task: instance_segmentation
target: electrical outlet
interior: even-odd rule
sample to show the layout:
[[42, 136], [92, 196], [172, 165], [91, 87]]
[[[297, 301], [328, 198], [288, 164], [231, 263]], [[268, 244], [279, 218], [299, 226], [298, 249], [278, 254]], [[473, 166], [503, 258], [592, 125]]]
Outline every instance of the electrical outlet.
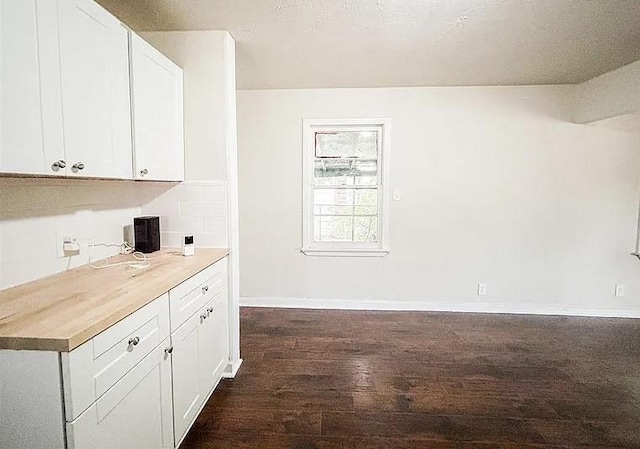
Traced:
[[623, 284], [616, 284], [615, 287], [614, 292], [616, 297], [624, 297], [625, 295], [625, 288]]
[[81, 248], [80, 244], [74, 236], [64, 234], [57, 234], [56, 236], [57, 258], [63, 258], [75, 256], [80, 254]]
[[487, 293], [487, 284], [483, 283], [479, 283], [477, 287], [477, 295], [480, 296], [485, 296]]
[[67, 257], [64, 252], [64, 241], [66, 236], [67, 238], [67, 234], [64, 234], [57, 232], [55, 237], [56, 245], [56, 253], [58, 258], [63, 258]]

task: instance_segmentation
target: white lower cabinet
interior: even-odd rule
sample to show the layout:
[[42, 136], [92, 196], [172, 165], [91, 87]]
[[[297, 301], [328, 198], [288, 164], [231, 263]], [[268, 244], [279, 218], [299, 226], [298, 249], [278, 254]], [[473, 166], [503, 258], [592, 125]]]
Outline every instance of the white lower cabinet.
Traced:
[[74, 421], [67, 424], [67, 445], [69, 449], [170, 449], [174, 447], [172, 420], [171, 387], [171, 362], [169, 354], [165, 349], [169, 347], [169, 338], [147, 356], [87, 410]]
[[[227, 260], [223, 259], [211, 265], [69, 352], [26, 350], [0, 350], [0, 448], [15, 449], [172, 449], [177, 448], [222, 377], [229, 362]], [[183, 305], [198, 302], [197, 310], [187, 317]]]
[[205, 342], [201, 340], [201, 328], [202, 320], [197, 312], [189, 319], [171, 337], [172, 345], [174, 349], [172, 354], [173, 362], [173, 397], [175, 444], [178, 444], [197, 415], [204, 401], [203, 389], [199, 379], [200, 363], [199, 355]]
[[228, 358], [227, 293], [226, 288], [193, 315], [177, 330], [173, 333], [171, 339], [173, 347], [173, 394], [175, 443], [177, 447], [180, 443], [211, 393], [222, 377], [222, 373], [226, 366]]
[[228, 350], [229, 346], [228, 335], [228, 304], [226, 300], [227, 291], [224, 291], [211, 301], [205, 308], [207, 316], [201, 327], [201, 340], [207, 343], [203, 347], [199, 357], [201, 361], [200, 368], [200, 378], [204, 389], [208, 394], [217, 384], [221, 378], [228, 361]]

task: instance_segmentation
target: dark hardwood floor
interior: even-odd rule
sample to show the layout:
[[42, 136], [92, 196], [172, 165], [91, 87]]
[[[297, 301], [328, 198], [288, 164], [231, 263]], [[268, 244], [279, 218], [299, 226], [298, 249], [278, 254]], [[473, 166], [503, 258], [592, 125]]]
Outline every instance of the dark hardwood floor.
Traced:
[[182, 449], [271, 448], [314, 449], [344, 448], [391, 449], [424, 448], [496, 448], [619, 447], [640, 448], [640, 320], [471, 314], [324, 311], [271, 309], [243, 309], [241, 313], [241, 347], [244, 363], [234, 381], [223, 381], [194, 425]]

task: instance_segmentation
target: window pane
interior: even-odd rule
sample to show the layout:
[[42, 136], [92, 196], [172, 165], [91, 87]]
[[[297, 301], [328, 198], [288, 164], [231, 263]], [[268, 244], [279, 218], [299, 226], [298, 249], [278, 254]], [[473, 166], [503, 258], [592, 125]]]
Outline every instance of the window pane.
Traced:
[[315, 188], [314, 193], [314, 240], [320, 242], [352, 242], [377, 243], [378, 203], [378, 188], [365, 189], [335, 188]]
[[377, 161], [352, 160], [336, 159], [316, 159], [314, 169], [314, 181], [315, 185], [377, 185]]
[[319, 205], [314, 207], [314, 213], [317, 215], [353, 215], [354, 211], [354, 206], [345, 206], [323, 205]]
[[377, 188], [368, 189], [348, 189], [316, 188], [314, 191], [314, 214], [319, 215], [376, 215], [378, 212], [378, 192]]
[[341, 131], [337, 132], [315, 132], [315, 153], [316, 157], [334, 158], [369, 158], [373, 159], [377, 158], [378, 138], [378, 131]]
[[377, 217], [354, 217], [354, 242], [373, 243], [377, 242]]
[[314, 189], [314, 206], [353, 206], [355, 199], [354, 189]]
[[378, 189], [358, 189], [354, 191], [354, 205], [359, 206], [366, 206], [375, 207], [377, 212], [378, 198]]
[[[324, 216], [315, 218], [320, 221], [319, 228], [320, 226], [320, 240], [315, 241], [332, 242], [348, 242], [352, 241], [352, 232], [353, 218], [350, 216]], [[315, 231], [313, 235], [318, 235]]]
[[354, 209], [354, 215], [377, 215], [377, 205], [375, 206], [355, 206]]

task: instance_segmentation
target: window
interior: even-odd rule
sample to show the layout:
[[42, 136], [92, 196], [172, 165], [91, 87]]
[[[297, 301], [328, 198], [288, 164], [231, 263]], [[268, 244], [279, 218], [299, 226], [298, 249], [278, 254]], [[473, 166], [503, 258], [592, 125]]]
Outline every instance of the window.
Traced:
[[304, 231], [302, 251], [308, 255], [343, 256], [383, 256], [387, 254], [388, 174], [390, 121], [386, 119], [352, 119], [318, 120], [304, 120], [304, 196], [303, 219]]

